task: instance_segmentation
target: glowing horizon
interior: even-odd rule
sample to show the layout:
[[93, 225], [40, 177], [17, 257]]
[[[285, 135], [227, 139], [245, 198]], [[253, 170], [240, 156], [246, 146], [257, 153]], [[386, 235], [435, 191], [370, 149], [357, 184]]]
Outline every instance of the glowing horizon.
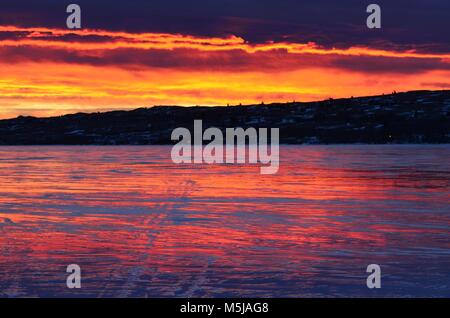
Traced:
[[313, 42], [301, 43], [284, 41], [260, 43], [251, 43], [235, 35], [224, 37], [205, 37], [176, 33], [129, 32], [94, 29], [71, 30], [42, 27], [22, 27], [6, 25], [0, 27], [0, 118], [11, 118], [19, 115], [50, 116], [78, 112], [91, 112], [121, 109], [126, 110], [157, 105], [204, 106], [217, 106], [296, 101], [310, 101], [357, 96], [379, 95], [396, 91], [405, 91], [426, 89], [435, 90], [450, 88], [450, 54], [445, 52], [426, 52], [419, 47], [415, 49], [382, 49], [368, 46], [354, 45], [345, 48], [325, 47]]

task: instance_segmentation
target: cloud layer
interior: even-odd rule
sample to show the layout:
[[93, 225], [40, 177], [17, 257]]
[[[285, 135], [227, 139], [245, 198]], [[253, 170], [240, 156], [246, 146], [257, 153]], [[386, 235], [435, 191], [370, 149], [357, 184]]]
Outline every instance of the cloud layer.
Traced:
[[[320, 0], [313, 6], [311, 2], [299, 1], [247, 1], [240, 6], [233, 0], [215, 2], [216, 8], [201, 0], [189, 7], [180, 1], [135, 1], [125, 7], [115, 4], [103, 10], [100, 6], [108, 2], [81, 2], [84, 24], [93, 27], [80, 30], [67, 30], [60, 26], [65, 23], [65, 8], [55, 1], [45, 0], [39, 4], [19, 5], [17, 1], [5, 0], [0, 16], [0, 118], [11, 117], [20, 114], [51, 115], [77, 111], [91, 111], [167, 104], [190, 105], [218, 105], [299, 100], [308, 101], [318, 99], [387, 93], [397, 90], [430, 89], [441, 89], [450, 87], [450, 51], [448, 37], [445, 42], [442, 29], [450, 19], [439, 20], [444, 9], [450, 6], [447, 2], [435, 0], [426, 9], [416, 1], [398, 1], [395, 5], [385, 2], [383, 9], [386, 17], [382, 31], [369, 32], [365, 27], [365, 11], [359, 2], [347, 0], [338, 4]], [[400, 13], [402, 8], [410, 15], [394, 21], [392, 12]], [[420, 15], [422, 22], [407, 20]], [[294, 14], [296, 10], [303, 12], [297, 20]], [[143, 13], [150, 13], [147, 20], [143, 18]]]

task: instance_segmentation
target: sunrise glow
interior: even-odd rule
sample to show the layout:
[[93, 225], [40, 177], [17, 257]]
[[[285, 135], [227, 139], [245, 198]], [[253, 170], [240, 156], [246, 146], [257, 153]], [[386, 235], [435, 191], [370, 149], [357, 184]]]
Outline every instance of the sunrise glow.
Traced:
[[82, 111], [89, 112], [117, 109], [128, 109], [158, 105], [228, 105], [296, 101], [310, 101], [331, 98], [370, 95], [417, 89], [442, 89], [450, 77], [450, 54], [431, 53], [418, 50], [388, 50], [359, 46], [345, 48], [323, 47], [313, 42], [303, 43], [277, 42], [253, 44], [238, 36], [220, 37], [201, 37], [183, 34], [118, 32], [92, 29], [74, 30], [38, 27], [0, 26], [0, 68], [0, 118], [8, 118], [20, 115], [50, 116]]

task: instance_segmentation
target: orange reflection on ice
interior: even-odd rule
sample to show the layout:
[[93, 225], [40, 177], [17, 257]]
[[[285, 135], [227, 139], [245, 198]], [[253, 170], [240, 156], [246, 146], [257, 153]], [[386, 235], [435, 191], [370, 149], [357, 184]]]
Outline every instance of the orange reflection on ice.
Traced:
[[[170, 147], [0, 147], [0, 175], [2, 182], [0, 202], [0, 287], [7, 295], [71, 295], [64, 285], [67, 265], [75, 263], [82, 267], [84, 277], [82, 295], [90, 296], [255, 296], [364, 295], [365, 267], [370, 263], [382, 263], [393, 279], [399, 275], [402, 281], [393, 281], [384, 288], [386, 293], [405, 293], [408, 284], [419, 284], [421, 279], [431, 282], [445, 281], [448, 277], [449, 223], [448, 197], [449, 191], [448, 161], [435, 158], [448, 158], [448, 146], [320, 146], [306, 147], [282, 146], [280, 174], [262, 177], [256, 165], [175, 165], [170, 160]], [[433, 290], [408, 290], [407, 294], [446, 293], [439, 285], [429, 284]], [[426, 274], [416, 275], [427, 268]]]

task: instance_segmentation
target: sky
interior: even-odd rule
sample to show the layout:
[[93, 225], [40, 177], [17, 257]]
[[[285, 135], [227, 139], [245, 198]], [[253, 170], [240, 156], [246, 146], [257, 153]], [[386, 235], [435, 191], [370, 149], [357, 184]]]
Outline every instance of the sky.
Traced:
[[[398, 0], [394, 1], [332, 0], [175, 0], [81, 1], [42, 0], [33, 2], [22, 0], [0, 0], [0, 118], [11, 118], [19, 115], [50, 116], [78, 112], [90, 112], [164, 105], [207, 105], [218, 106], [275, 102], [308, 101], [345, 97], [375, 95], [394, 91], [450, 89], [450, 0]], [[66, 8], [71, 2], [80, 5], [82, 12], [82, 30], [69, 30], [66, 25]], [[375, 1], [382, 8], [382, 29], [368, 29], [366, 7]]]

